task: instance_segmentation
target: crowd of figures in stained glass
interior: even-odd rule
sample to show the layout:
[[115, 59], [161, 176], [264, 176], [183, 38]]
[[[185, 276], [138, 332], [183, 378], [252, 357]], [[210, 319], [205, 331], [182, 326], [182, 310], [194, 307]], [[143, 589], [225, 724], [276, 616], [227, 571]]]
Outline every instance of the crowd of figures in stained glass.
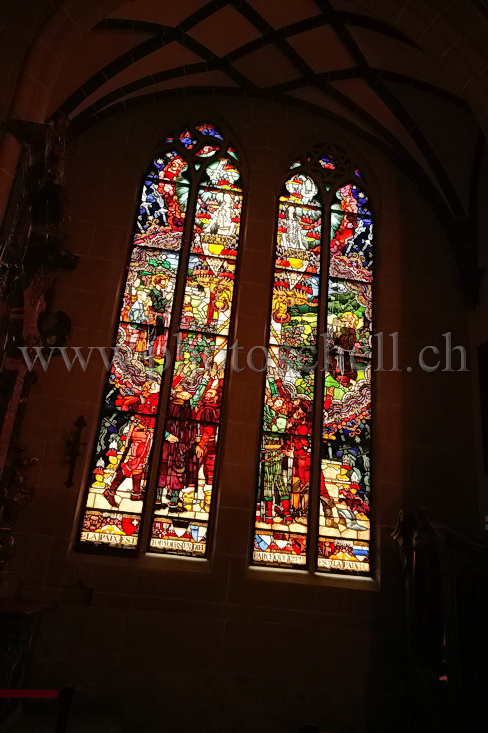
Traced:
[[[135, 548], [138, 543], [143, 510], [151, 512], [150, 551], [200, 556], [205, 555], [214, 481], [219, 427], [238, 248], [242, 194], [237, 154], [213, 125], [205, 124], [183, 130], [178, 138], [167, 138], [163, 149], [149, 167], [142, 189], [112, 368], [106, 386], [80, 539], [83, 544]], [[145, 494], [150, 460], [159, 466], [153, 506], [148, 508]], [[171, 378], [168, 405], [160, 405], [162, 385]], [[152, 455], [153, 437], [161, 432], [162, 445], [159, 456]], [[183, 293], [175, 300], [178, 279], [184, 278]], [[178, 340], [172, 353], [167, 344], [172, 334]]]
[[[331, 154], [316, 154], [295, 162], [279, 203], [274, 282], [262, 430], [253, 560], [254, 564], [281, 567], [307, 568], [311, 561], [319, 571], [366, 574], [370, 571], [369, 549], [370, 533], [370, 467], [372, 300], [372, 216], [367, 195], [360, 188], [361, 173], [335, 152]], [[311, 529], [310, 498], [312, 491], [319, 494], [318, 547], [307, 547]], [[327, 309], [325, 345], [322, 364], [318, 362], [319, 346], [318, 321], [321, 308]], [[315, 456], [313, 428], [317, 409], [321, 412], [320, 456]], [[319, 365], [323, 373], [323, 394], [315, 394]], [[318, 486], [312, 485], [313, 466], [319, 461]], [[331, 227], [327, 253], [326, 227], [328, 220]], [[347, 176], [353, 179], [352, 183], [334, 182]], [[321, 193], [317, 181], [323, 184]]]
[[372, 217], [367, 196], [354, 184], [347, 184], [337, 190], [331, 212], [330, 261], [327, 300], [327, 358], [324, 389], [320, 483], [320, 506], [318, 568], [330, 571], [370, 572], [370, 475], [372, 300]]
[[[88, 486], [80, 540], [83, 546], [134, 549], [140, 545], [142, 526], [147, 536], [146, 551], [205, 557], [213, 497], [239, 243], [242, 191], [237, 154], [212, 124], [185, 128], [177, 137], [167, 138], [148, 169], [142, 188], [113, 358], [104, 393]], [[254, 564], [366, 575], [370, 570], [370, 465], [373, 219], [363, 177], [340, 149], [327, 151], [316, 150], [292, 164], [279, 204], [264, 406], [262, 416], [253, 560]]]
[[262, 427], [260, 469], [254, 560], [258, 562], [297, 565], [305, 565], [307, 556], [307, 539], [311, 460], [311, 448], [315, 371], [321, 253], [322, 207], [317, 197], [318, 189], [311, 177], [296, 173], [285, 184], [285, 194], [280, 198], [270, 334]]

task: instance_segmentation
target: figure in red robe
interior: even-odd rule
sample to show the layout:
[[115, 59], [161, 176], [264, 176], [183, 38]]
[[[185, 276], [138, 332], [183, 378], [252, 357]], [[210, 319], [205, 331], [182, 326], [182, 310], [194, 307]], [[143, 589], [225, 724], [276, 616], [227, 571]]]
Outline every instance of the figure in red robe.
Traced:
[[133, 422], [126, 436], [121, 436], [121, 440], [125, 440], [126, 446], [122, 460], [114, 475], [113, 481], [103, 494], [110, 506], [117, 508], [118, 503], [115, 497], [118, 488], [125, 479], [131, 477], [132, 483], [131, 500], [136, 501], [142, 500], [144, 494], [141, 484], [144, 471], [151, 444], [152, 434], [147, 423], [147, 418], [137, 417]]

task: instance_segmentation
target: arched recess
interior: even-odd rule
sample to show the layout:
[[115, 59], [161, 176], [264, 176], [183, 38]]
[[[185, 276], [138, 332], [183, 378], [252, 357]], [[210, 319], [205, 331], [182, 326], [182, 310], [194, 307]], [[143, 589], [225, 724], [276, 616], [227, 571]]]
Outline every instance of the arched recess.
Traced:
[[259, 466], [256, 518], [252, 559], [253, 564], [328, 572], [364, 574], [370, 573], [370, 464], [373, 224], [365, 179], [344, 151], [333, 145], [318, 145], [292, 164], [278, 206], [274, 280]]
[[[5, 112], [7, 120], [32, 122], [42, 124], [46, 123], [49, 101], [57, 79], [69, 54], [79, 41], [93, 29], [100, 20], [124, 5], [124, 0], [102, 0], [94, 4], [78, 0], [62, 0], [45, 21], [35, 37], [26, 47], [22, 65], [18, 72], [15, 88], [9, 108]], [[10, 130], [7, 123], [0, 145], [0, 217], [3, 217], [8, 201], [21, 155], [21, 146]], [[24, 10], [19, 6], [18, 23], [22, 25], [21, 14]]]
[[147, 551], [205, 557], [217, 465], [218, 434], [227, 367], [227, 353], [238, 252], [242, 194], [238, 155], [223, 133], [212, 124], [205, 123], [183, 128], [178, 136], [167, 137], [147, 170], [142, 186], [128, 271], [121, 308], [116, 345], [103, 400], [80, 532], [79, 549], [131, 553]]

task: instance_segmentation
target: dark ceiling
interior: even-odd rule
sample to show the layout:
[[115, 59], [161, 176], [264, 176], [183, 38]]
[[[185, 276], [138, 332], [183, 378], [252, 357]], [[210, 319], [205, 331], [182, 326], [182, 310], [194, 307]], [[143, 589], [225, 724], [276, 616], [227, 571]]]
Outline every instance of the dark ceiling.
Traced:
[[[476, 258], [476, 216], [479, 177], [485, 138], [463, 91], [466, 83], [454, 64], [445, 65], [450, 53], [465, 40], [466, 30], [445, 23], [436, 1], [384, 0], [185, 0], [133, 0], [120, 6], [83, 36], [64, 61], [52, 92], [49, 115], [59, 110], [69, 117], [75, 136], [105, 118], [130, 107], [185, 94], [245, 95], [306, 107], [362, 137], [392, 158], [423, 192], [442, 219], [452, 244], [465, 290], [472, 293], [479, 279]], [[484, 0], [467, 0], [464, 4], [476, 15], [478, 33], [488, 27]]]

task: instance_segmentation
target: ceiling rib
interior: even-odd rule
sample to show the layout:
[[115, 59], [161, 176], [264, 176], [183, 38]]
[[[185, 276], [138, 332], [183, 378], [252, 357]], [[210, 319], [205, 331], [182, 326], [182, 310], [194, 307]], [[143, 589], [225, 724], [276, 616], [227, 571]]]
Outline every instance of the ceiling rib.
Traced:
[[[129, 19], [109, 18], [102, 21], [96, 29], [137, 31], [152, 34], [149, 38], [115, 59], [81, 85], [61, 106], [60, 111], [73, 117], [73, 129], [79, 131], [119, 111], [153, 100], [165, 99], [188, 93], [199, 94], [207, 93], [236, 94], [236, 87], [180, 86], [172, 91], [144, 92], [150, 87], [173, 79], [183, 85], [186, 76], [220, 71], [249, 96], [308, 107], [316, 113], [340, 120], [342, 127], [346, 120], [317, 105], [293, 98], [287, 93], [309, 87], [316, 89], [346, 109], [372, 132], [350, 122], [356, 133], [368, 139], [394, 159], [427, 194], [442, 215], [444, 225], [453, 232], [456, 222], [465, 221], [471, 212], [465, 212], [457, 191], [441, 160], [426, 136], [406, 108], [387, 85], [388, 81], [410, 85], [468, 111], [469, 106], [452, 92], [417, 78], [385, 69], [369, 67], [368, 59], [354, 39], [348, 27], [358, 27], [381, 34], [419, 50], [417, 45], [397, 29], [379, 20], [356, 13], [337, 11], [329, 0], [314, 0], [318, 14], [275, 30], [247, 0], [212, 0], [174, 27]], [[190, 36], [189, 31], [226, 6], [232, 6], [261, 36], [221, 56], [216, 55], [203, 43]], [[138, 78], [101, 97], [76, 115], [76, 109], [105, 84], [130, 66], [172, 42], [177, 42], [203, 59], [192, 64], [177, 67]], [[353, 61], [353, 67], [316, 73], [289, 41], [293, 37], [324, 26], [330, 27]], [[292, 66], [299, 77], [261, 89], [234, 64], [267, 46], [273, 46]], [[380, 105], [384, 105], [396, 118], [402, 132], [396, 135], [362, 104], [336, 87], [333, 83], [354, 78], [363, 80]], [[420, 160], [401, 142], [402, 135], [407, 135], [418, 151]], [[479, 175], [475, 161], [472, 174], [472, 190]], [[450, 236], [453, 246], [457, 247], [456, 237]], [[463, 249], [470, 245], [464, 240]]]

